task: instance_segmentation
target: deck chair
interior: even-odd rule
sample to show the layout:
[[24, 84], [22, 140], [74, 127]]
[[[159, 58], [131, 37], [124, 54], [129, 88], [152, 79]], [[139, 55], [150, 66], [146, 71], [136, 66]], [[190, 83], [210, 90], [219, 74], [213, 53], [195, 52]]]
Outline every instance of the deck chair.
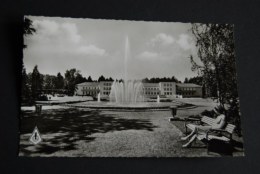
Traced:
[[204, 116], [200, 118], [189, 117], [186, 119], [185, 120], [184, 127], [185, 125], [185, 134], [187, 134], [188, 130], [188, 129], [192, 129], [191, 124], [188, 124], [188, 122], [196, 122], [197, 125], [208, 125], [212, 126], [214, 124], [215, 120], [214, 118], [211, 118], [207, 116]]

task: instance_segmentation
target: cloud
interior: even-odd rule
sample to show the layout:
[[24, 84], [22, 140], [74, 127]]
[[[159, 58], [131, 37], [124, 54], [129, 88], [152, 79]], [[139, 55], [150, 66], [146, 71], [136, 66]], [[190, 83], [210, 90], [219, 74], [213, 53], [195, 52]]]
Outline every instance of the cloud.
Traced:
[[40, 52], [42, 52], [46, 51], [55, 53], [60, 54], [84, 55], [88, 55], [103, 56], [106, 52], [104, 49], [100, 48], [93, 44], [87, 44], [86, 45], [84, 40], [78, 32], [77, 24], [73, 23], [69, 23], [67, 22], [63, 23], [59, 23], [55, 21], [51, 20], [34, 20], [33, 24], [36, 30], [36, 34], [30, 36], [33, 42], [34, 42], [32, 46], [37, 47], [36, 49]]
[[63, 23], [62, 25], [61, 23], [61, 28], [63, 33], [65, 37], [66, 38], [73, 43], [79, 43], [81, 39], [81, 37], [78, 33], [78, 31], [76, 25], [72, 23]]
[[175, 42], [175, 39], [170, 35], [168, 35], [164, 33], [160, 33], [158, 34], [153, 38], [151, 40], [150, 44], [154, 45], [159, 44], [165, 45], [169, 45]]
[[143, 52], [137, 56], [140, 58], [146, 58], [144, 59], [151, 58], [156, 58], [158, 55], [158, 53], [146, 51]]
[[101, 56], [105, 54], [105, 50], [97, 47], [94, 45], [90, 45], [86, 46], [82, 46], [78, 48], [76, 52], [79, 54], [93, 55], [97, 55]]
[[192, 39], [189, 35], [185, 34], [181, 34], [179, 37], [179, 38], [176, 42], [182, 49], [186, 51], [192, 49], [194, 46], [193, 40]]
[[173, 36], [165, 34], [166, 33], [159, 33], [148, 42], [148, 45], [155, 47], [158, 47], [160, 45], [166, 46], [170, 45], [174, 47], [175, 46], [179, 47], [180, 48], [185, 51], [194, 49], [195, 45], [195, 44], [190, 35], [186, 34], [181, 34], [177, 37], [179, 38], [174, 38]]

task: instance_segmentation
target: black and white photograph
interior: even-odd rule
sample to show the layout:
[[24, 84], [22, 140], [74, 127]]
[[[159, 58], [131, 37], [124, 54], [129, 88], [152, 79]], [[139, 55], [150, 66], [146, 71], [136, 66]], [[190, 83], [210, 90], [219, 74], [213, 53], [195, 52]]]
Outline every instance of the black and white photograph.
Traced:
[[103, 19], [56, 17], [32, 16], [27, 15], [24, 19], [23, 38], [23, 60], [19, 124], [19, 157], [190, 157], [240, 157], [245, 155], [238, 86], [234, 34], [235, 25], [231, 23], [195, 23], [143, 21]]

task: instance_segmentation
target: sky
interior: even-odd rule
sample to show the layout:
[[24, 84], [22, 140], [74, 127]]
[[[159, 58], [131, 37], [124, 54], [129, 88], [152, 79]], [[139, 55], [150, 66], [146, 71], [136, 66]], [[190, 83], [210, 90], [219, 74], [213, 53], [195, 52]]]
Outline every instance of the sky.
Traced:
[[37, 31], [32, 35], [24, 36], [24, 41], [27, 46], [24, 50], [24, 63], [27, 73], [32, 71], [34, 66], [37, 65], [40, 73], [45, 74], [55, 75], [59, 72], [63, 75], [67, 69], [75, 68], [80, 71], [82, 75], [86, 77], [91, 76], [94, 81], [102, 75], [116, 79], [124, 78], [125, 68], [125, 56], [126, 50], [125, 48], [127, 37], [129, 46], [127, 53], [127, 73], [128, 79], [139, 79], [155, 77], [170, 77], [174, 76], [179, 80], [183, 81], [187, 77], [195, 77], [197, 73], [191, 71], [191, 65], [189, 57], [191, 55], [195, 56], [195, 60], [199, 61], [196, 55], [197, 51], [194, 38], [191, 32], [191, 23], [163, 22], [132, 21], [122, 20], [111, 20], [93, 19], [73, 18], [47, 17], [25, 16], [33, 21], [33, 26]]

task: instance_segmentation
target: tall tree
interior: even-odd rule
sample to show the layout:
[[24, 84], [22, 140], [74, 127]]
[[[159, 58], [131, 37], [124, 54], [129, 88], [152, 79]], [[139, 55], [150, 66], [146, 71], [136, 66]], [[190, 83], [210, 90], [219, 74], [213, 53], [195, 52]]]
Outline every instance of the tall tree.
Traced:
[[186, 77], [184, 81], [184, 83], [189, 83], [189, 79]]
[[211, 92], [211, 95], [216, 96], [223, 107], [226, 103], [230, 106], [229, 113], [230, 111], [229, 119], [232, 119], [234, 122], [239, 123], [237, 126], [240, 126], [239, 108], [237, 86], [236, 68], [235, 61], [234, 38], [234, 26], [229, 24], [193, 24], [191, 30], [196, 39], [196, 45], [198, 49], [198, 56], [203, 65], [197, 64], [193, 56], [191, 56], [192, 70], [197, 71], [203, 78], [203, 85], [205, 85], [205, 88]]
[[64, 79], [65, 83], [65, 88], [67, 91], [68, 95], [74, 95], [74, 93], [76, 89], [76, 84], [81, 83], [83, 79], [85, 82], [85, 80], [82, 76], [79, 71], [77, 71], [74, 67], [73, 69], [67, 70], [66, 69], [65, 76], [65, 81]]
[[55, 89], [63, 89], [64, 87], [64, 78], [61, 74], [60, 72], [59, 72], [56, 77], [55, 84]]
[[98, 82], [103, 81], [105, 81], [106, 80], [104, 76], [102, 75], [98, 78]]
[[[31, 35], [37, 31], [35, 30], [37, 29], [33, 28], [32, 21], [28, 18], [25, 17], [24, 19], [23, 28], [23, 32], [24, 36], [29, 35]], [[25, 48], [28, 46], [24, 45], [22, 46]]]
[[89, 82], [93, 82], [92, 78], [91, 77], [90, 75], [87, 80]]
[[29, 79], [26, 72], [26, 70], [23, 66], [22, 73], [22, 87], [21, 85], [22, 89], [21, 94], [22, 102], [30, 102], [31, 92], [30, 93], [30, 88]]
[[43, 76], [43, 88], [46, 89], [51, 90], [55, 89], [55, 86], [56, 76], [46, 74], [46, 75]]
[[88, 80], [84, 77], [82, 75], [80, 72], [81, 71], [76, 71], [75, 76], [75, 83], [77, 84], [82, 83], [87, 81]]
[[[22, 102], [29, 102], [29, 103], [33, 102], [32, 99], [31, 86], [31, 80], [28, 76], [26, 72], [26, 70], [23, 63], [22, 64], [22, 87], [21, 85], [22, 89], [21, 94]], [[24, 36], [31, 35], [36, 32], [35, 28], [33, 28], [32, 21], [29, 19], [25, 17], [24, 19], [23, 26], [23, 34]], [[25, 48], [27, 47], [24, 43], [23, 46], [23, 48]]]
[[39, 71], [38, 70], [38, 66], [36, 65], [33, 70], [31, 78], [31, 86], [32, 96], [34, 100], [36, 100], [38, 96], [38, 95], [42, 89], [42, 84], [43, 82], [42, 77]]
[[114, 81], [115, 80], [111, 77], [110, 77], [106, 80], [110, 81]]

